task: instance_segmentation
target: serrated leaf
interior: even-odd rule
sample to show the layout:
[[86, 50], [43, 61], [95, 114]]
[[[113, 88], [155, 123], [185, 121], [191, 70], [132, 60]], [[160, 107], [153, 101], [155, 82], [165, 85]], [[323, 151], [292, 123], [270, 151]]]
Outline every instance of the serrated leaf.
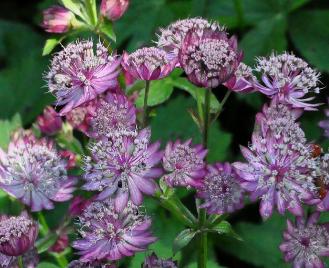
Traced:
[[52, 246], [54, 245], [58, 238], [58, 235], [54, 233], [51, 233], [45, 237], [41, 238], [42, 239], [37, 240], [35, 245], [37, 249], [38, 253], [39, 254], [40, 254], [46, 251]]
[[50, 54], [53, 50], [62, 40], [62, 38], [49, 38], [51, 39], [47, 39], [45, 44], [43, 48], [42, 55], [43, 56]]
[[21, 120], [20, 115], [16, 114], [11, 120], [0, 120], [0, 146], [2, 149], [6, 149], [10, 141], [11, 135], [13, 132], [23, 126]]
[[115, 42], [116, 42], [116, 35], [114, 31], [112, 22], [108, 20], [104, 20], [100, 28], [101, 31], [109, 38]]
[[173, 253], [174, 255], [183, 248], [189, 244], [196, 234], [196, 233], [194, 230], [190, 229], [186, 229], [184, 230], [178, 234], [173, 243], [173, 249], [172, 247]]

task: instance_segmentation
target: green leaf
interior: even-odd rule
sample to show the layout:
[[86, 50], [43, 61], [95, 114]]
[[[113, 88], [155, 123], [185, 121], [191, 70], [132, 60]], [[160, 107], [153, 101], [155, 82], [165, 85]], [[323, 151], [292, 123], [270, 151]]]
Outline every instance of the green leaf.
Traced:
[[37, 268], [60, 268], [60, 267], [54, 264], [47, 262], [42, 262], [38, 264]]
[[173, 253], [174, 255], [183, 248], [188, 245], [191, 240], [193, 239], [196, 234], [196, 233], [194, 230], [190, 229], [186, 229], [184, 230], [178, 234], [173, 243], [173, 249], [172, 247]]
[[43, 49], [42, 56], [44, 56], [50, 54], [57, 45], [61, 42], [63, 38], [51, 38], [47, 40], [46, 41], [46, 42]]
[[101, 25], [100, 30], [109, 38], [115, 42], [116, 42], [116, 37], [113, 27], [113, 23], [111, 21], [104, 19], [104, 20]]
[[242, 238], [233, 230], [232, 225], [228, 222], [224, 220], [217, 225], [212, 228], [212, 232], [213, 231], [221, 235], [222, 234], [227, 234], [225, 235], [231, 236], [237, 239], [238, 240], [242, 241]]
[[38, 253], [39, 254], [40, 254], [46, 251], [52, 246], [54, 245], [58, 238], [58, 235], [55, 233], [51, 233], [45, 237], [41, 238], [42, 239], [37, 240], [35, 245], [37, 249]]
[[[148, 100], [148, 106], [155, 106], [160, 104], [168, 100], [171, 95], [173, 91], [173, 87], [172, 78], [168, 77], [161, 80], [157, 80], [151, 81], [150, 86]], [[137, 107], [143, 107], [145, 89], [143, 89], [140, 93], [135, 103]]]
[[289, 21], [291, 26], [290, 25], [289, 32], [290, 36], [293, 43], [302, 55], [312, 64], [316, 66], [319, 70], [329, 72], [329, 51], [328, 47], [329, 41], [329, 10], [314, 10], [310, 11], [301, 11], [293, 15]]
[[10, 120], [0, 120], [0, 146], [2, 149], [6, 149], [10, 141], [11, 135], [13, 132], [23, 126], [19, 114], [17, 114]]
[[83, 5], [81, 0], [60, 0], [60, 1], [63, 5], [65, 7], [70, 10], [77, 15], [84, 19], [86, 19], [86, 17], [83, 13], [82, 11], [83, 9]]
[[285, 36], [286, 28], [286, 18], [281, 14], [269, 19], [261, 21], [257, 26], [245, 34], [242, 39], [240, 43], [241, 50], [246, 51], [244, 61], [248, 64], [254, 64], [254, 60], [256, 56], [265, 56], [274, 51], [280, 52], [285, 50], [287, 47], [287, 41]]

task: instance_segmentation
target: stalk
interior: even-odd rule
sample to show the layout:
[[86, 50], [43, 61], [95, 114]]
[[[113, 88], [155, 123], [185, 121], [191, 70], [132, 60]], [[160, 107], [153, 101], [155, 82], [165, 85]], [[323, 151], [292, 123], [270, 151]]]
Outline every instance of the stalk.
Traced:
[[23, 260], [22, 256], [18, 256], [18, 260], [17, 258], [18, 262], [18, 264], [19, 268], [24, 268], [23, 261]]
[[148, 119], [147, 103], [149, 91], [150, 85], [150, 81], [146, 80], [145, 83], [145, 91], [144, 98], [143, 113], [142, 126], [143, 128], [146, 127]]

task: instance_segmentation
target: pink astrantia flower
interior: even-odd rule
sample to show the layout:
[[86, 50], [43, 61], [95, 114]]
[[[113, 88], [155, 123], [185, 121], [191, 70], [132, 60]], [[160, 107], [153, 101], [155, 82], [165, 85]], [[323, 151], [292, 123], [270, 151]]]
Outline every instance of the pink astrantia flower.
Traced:
[[51, 106], [47, 106], [44, 110], [42, 115], [38, 116], [37, 120], [37, 124], [40, 130], [43, 134], [49, 135], [53, 135], [57, 133], [62, 127], [62, 120], [60, 116], [57, 113]]
[[[324, 111], [325, 115], [327, 118], [328, 119], [320, 121], [318, 125], [323, 129], [324, 133], [323, 135], [328, 138], [329, 138], [329, 118], [328, 120], [329, 116], [329, 109], [325, 109]], [[329, 100], [328, 98], [328, 102], [329, 104]]]
[[9, 145], [7, 154], [0, 149], [0, 187], [7, 192], [18, 199], [27, 206], [30, 206], [32, 211], [39, 211], [43, 209], [54, 209], [53, 201], [60, 202], [69, 200], [72, 196], [74, 189], [75, 180], [68, 177], [66, 168], [67, 164], [65, 160], [61, 158], [52, 141], [44, 138], [38, 140], [31, 134], [23, 134], [15, 137]]
[[91, 127], [91, 136], [94, 138], [108, 137], [109, 138], [116, 134], [117, 132], [124, 133], [128, 134], [134, 132], [136, 128], [136, 110], [133, 104], [129, 101], [125, 95], [121, 94], [115, 94], [109, 93], [102, 99], [98, 102], [95, 111], [92, 116], [90, 121]]
[[22, 255], [32, 248], [37, 237], [38, 233], [38, 224], [29, 217], [25, 211], [19, 216], [12, 216], [0, 215], [0, 253], [4, 254], [8, 256], [20, 256]]
[[151, 220], [140, 211], [138, 207], [129, 202], [125, 208], [121, 211], [116, 211], [114, 202], [110, 199], [100, 202], [95, 202], [88, 206], [79, 218], [80, 224], [80, 232], [82, 239], [74, 242], [73, 247], [80, 251], [77, 253], [81, 256], [80, 260], [84, 262], [93, 261], [112, 260], [118, 260], [124, 257], [134, 255], [134, 252], [145, 251], [148, 245], [154, 242], [157, 239], [150, 233]]
[[240, 93], [249, 93], [255, 91], [254, 84], [255, 84], [257, 80], [255, 76], [253, 75], [252, 70], [250, 67], [245, 64], [241, 62], [238, 67], [234, 74], [229, 80], [222, 84], [225, 86], [229, 89], [235, 92]]
[[133, 53], [129, 55], [125, 52], [123, 55], [122, 67], [132, 76], [136, 79], [143, 80], [156, 80], [161, 79], [169, 75], [174, 68], [176, 64], [176, 60], [169, 60], [166, 52], [161, 49], [154, 47], [146, 47], [137, 50]]
[[248, 163], [234, 163], [233, 165], [241, 179], [241, 186], [251, 193], [252, 200], [261, 199], [260, 212], [263, 218], [268, 218], [272, 213], [275, 206], [282, 215], [287, 210], [297, 216], [302, 216], [303, 212], [302, 203], [311, 204], [315, 204], [320, 201], [317, 196], [317, 188], [314, 182], [316, 162], [312, 155], [312, 150], [311, 145], [307, 144], [303, 130], [300, 127], [296, 120], [301, 114], [301, 110], [292, 110], [287, 106], [273, 101], [270, 107], [265, 105], [262, 113], [257, 114], [256, 119], [256, 127], [252, 137], [252, 143], [249, 148], [241, 147], [241, 151]]
[[238, 51], [237, 44], [237, 40], [233, 35], [230, 39], [225, 31], [204, 30], [201, 36], [193, 29], [186, 34], [178, 56], [180, 65], [184, 70], [187, 75], [189, 80], [194, 84], [200, 87], [210, 88], [214, 88], [227, 81], [232, 77], [237, 69], [242, 58], [242, 53]]
[[197, 188], [202, 185], [202, 179], [206, 173], [204, 159], [208, 151], [201, 145], [192, 146], [191, 139], [183, 143], [179, 140], [174, 142], [169, 142], [166, 146], [165, 151], [162, 162], [163, 162], [163, 167], [166, 173], [163, 177], [167, 184], [172, 187], [177, 186], [189, 186]]
[[117, 56], [110, 56], [106, 47], [102, 44], [98, 42], [95, 53], [93, 41], [79, 41], [68, 45], [60, 52], [55, 55], [51, 62], [50, 70], [46, 77], [48, 81], [48, 85], [50, 92], [54, 94], [57, 99], [56, 105], [65, 105], [59, 114], [63, 115], [83, 104], [94, 99], [99, 95], [112, 88], [116, 88], [118, 84], [117, 78], [119, 74], [120, 58]]
[[74, 20], [74, 15], [72, 12], [65, 8], [60, 6], [53, 6], [43, 11], [43, 21], [41, 26], [48, 32], [55, 33], [62, 33], [66, 32], [70, 29], [73, 18]]
[[205, 30], [219, 31], [223, 31], [226, 29], [215, 22], [210, 22], [202, 18], [191, 18], [187, 19], [179, 20], [171, 24], [166, 28], [160, 29], [160, 33], [159, 38], [157, 43], [158, 47], [159, 47], [166, 51], [171, 59], [177, 59], [179, 51], [181, 48], [186, 35], [192, 29], [200, 38]]
[[285, 52], [285, 53], [278, 55], [273, 54], [269, 57], [262, 57], [258, 58], [258, 62], [255, 70], [262, 75], [262, 84], [257, 83], [256, 88], [264, 94], [272, 98], [277, 98], [280, 102], [289, 104], [296, 108], [302, 108], [305, 110], [317, 110], [316, 108], [319, 104], [307, 103], [316, 97], [305, 97], [309, 92], [320, 93], [320, 88], [318, 87], [320, 74], [309, 66], [305, 61], [291, 54]]
[[98, 196], [99, 201], [104, 199], [114, 195], [116, 208], [120, 210], [125, 207], [129, 198], [136, 205], [141, 205], [143, 198], [143, 194], [152, 195], [156, 189], [156, 185], [153, 180], [162, 174], [162, 169], [155, 166], [161, 161], [163, 153], [159, 151], [160, 143], [150, 144], [150, 139], [151, 133], [150, 129], [143, 129], [137, 134], [129, 135], [117, 133], [117, 135], [108, 140], [100, 140], [90, 145], [91, 156], [86, 156], [84, 168], [85, 173], [83, 178], [88, 182], [82, 187], [86, 190], [97, 191], [101, 192]]
[[142, 263], [142, 268], [177, 268], [177, 262], [172, 260], [171, 258], [169, 259], [162, 259], [158, 258], [156, 254], [153, 252], [151, 255], [146, 257], [143, 264]]
[[329, 223], [321, 224], [317, 224], [320, 214], [321, 213], [313, 213], [307, 220], [301, 217], [297, 217], [295, 226], [290, 220], [287, 220], [287, 228], [282, 235], [284, 239], [279, 249], [283, 252], [285, 261], [293, 264], [293, 267], [304, 268], [312, 267], [317, 268], [324, 268], [325, 264], [321, 259], [321, 257], [329, 257]]
[[100, 10], [102, 15], [112, 21], [115, 21], [122, 17], [122, 16], [126, 11], [128, 8], [129, 4], [129, 0], [102, 0]]
[[206, 209], [208, 214], [218, 214], [231, 213], [243, 207], [244, 195], [243, 196], [244, 191], [241, 187], [239, 183], [238, 176], [235, 172], [229, 163], [220, 164], [222, 163], [217, 163], [213, 165], [208, 165], [207, 170], [208, 171], [203, 181], [203, 186], [199, 189], [197, 194], [199, 198], [204, 199], [204, 203], [199, 207]]

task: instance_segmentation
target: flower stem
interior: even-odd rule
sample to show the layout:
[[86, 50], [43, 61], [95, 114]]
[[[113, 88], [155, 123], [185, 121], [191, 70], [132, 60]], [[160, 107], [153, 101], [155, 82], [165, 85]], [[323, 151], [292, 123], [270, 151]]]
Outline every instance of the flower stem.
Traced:
[[23, 260], [22, 256], [18, 256], [17, 261], [18, 259], [18, 264], [19, 268], [24, 268], [23, 261]]
[[44, 235], [48, 234], [49, 230], [49, 228], [45, 218], [43, 214], [41, 213], [43, 212], [38, 212], [38, 219], [40, 223], [41, 226], [40, 231], [43, 236], [46, 236]]
[[[206, 89], [203, 113], [204, 119], [203, 117], [203, 122], [202, 137], [203, 145], [206, 149], [208, 146], [208, 136], [210, 121], [210, 101], [211, 91], [210, 89]], [[200, 232], [199, 237], [198, 259], [198, 268], [206, 268], [207, 264], [207, 251], [208, 247], [207, 242], [207, 232]], [[205, 227], [207, 220], [206, 210], [204, 209], [200, 209], [199, 216], [199, 229], [201, 230]]]
[[150, 81], [146, 80], [145, 83], [145, 89], [144, 98], [143, 113], [143, 117], [142, 126], [143, 128], [146, 127], [148, 119], [148, 113], [147, 108], [148, 104], [147, 103], [149, 91], [150, 85]]

